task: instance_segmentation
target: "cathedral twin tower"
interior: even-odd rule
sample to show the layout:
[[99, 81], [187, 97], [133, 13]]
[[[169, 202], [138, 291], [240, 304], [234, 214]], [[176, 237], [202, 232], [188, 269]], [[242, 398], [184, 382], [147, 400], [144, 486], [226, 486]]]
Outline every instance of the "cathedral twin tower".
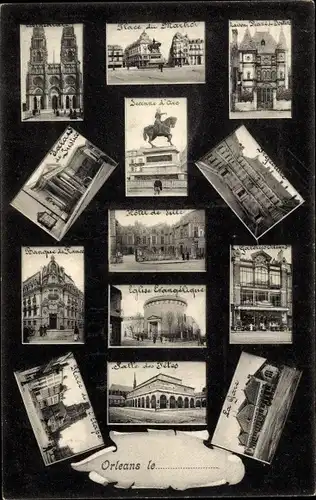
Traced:
[[26, 78], [26, 110], [30, 111], [49, 110], [69, 110], [79, 109], [83, 107], [82, 96], [82, 75], [78, 58], [78, 48], [76, 36], [73, 26], [63, 26], [60, 45], [60, 63], [48, 62], [48, 55], [46, 35], [43, 27], [34, 27], [31, 40], [30, 52], [30, 56]]

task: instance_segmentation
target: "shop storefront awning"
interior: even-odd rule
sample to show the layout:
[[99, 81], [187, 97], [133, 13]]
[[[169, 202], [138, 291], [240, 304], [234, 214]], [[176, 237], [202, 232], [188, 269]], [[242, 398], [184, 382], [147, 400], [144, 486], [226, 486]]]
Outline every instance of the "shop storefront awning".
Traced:
[[288, 312], [290, 308], [278, 306], [245, 306], [241, 305], [234, 308], [237, 310], [256, 311], [275, 312], [279, 311], [280, 312]]

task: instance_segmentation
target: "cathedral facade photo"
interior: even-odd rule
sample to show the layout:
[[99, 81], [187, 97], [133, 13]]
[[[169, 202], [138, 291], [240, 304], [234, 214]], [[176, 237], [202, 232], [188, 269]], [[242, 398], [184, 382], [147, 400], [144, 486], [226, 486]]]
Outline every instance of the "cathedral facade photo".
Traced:
[[21, 89], [22, 111], [22, 121], [29, 120], [35, 121], [42, 120], [46, 121], [57, 120], [83, 120], [83, 91], [82, 68], [82, 25], [38, 26], [31, 27], [21, 26]]
[[246, 22], [231, 21], [229, 34], [230, 42], [230, 118], [291, 118], [291, 103], [292, 97], [291, 86], [291, 26], [289, 21], [279, 25], [277, 21], [263, 22]]

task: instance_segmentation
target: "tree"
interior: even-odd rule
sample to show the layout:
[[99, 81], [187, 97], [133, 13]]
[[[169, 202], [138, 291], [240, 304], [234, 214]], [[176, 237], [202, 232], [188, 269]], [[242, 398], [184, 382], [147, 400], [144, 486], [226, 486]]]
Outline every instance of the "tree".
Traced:
[[177, 315], [177, 320], [178, 332], [180, 333], [180, 337], [181, 339], [183, 338], [184, 322], [184, 318], [183, 314], [179, 313]]
[[166, 315], [166, 319], [168, 327], [168, 332], [170, 336], [171, 334], [171, 332], [172, 326], [174, 322], [174, 313], [172, 311], [168, 311]]

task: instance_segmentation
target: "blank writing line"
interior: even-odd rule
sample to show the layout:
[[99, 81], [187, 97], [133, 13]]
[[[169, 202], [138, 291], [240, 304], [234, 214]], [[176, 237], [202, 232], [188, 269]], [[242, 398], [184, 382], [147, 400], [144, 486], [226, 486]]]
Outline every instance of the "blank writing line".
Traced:
[[219, 469], [219, 467], [213, 467], [209, 466], [201, 467], [193, 467], [187, 466], [189, 467], [155, 467], [155, 469]]

